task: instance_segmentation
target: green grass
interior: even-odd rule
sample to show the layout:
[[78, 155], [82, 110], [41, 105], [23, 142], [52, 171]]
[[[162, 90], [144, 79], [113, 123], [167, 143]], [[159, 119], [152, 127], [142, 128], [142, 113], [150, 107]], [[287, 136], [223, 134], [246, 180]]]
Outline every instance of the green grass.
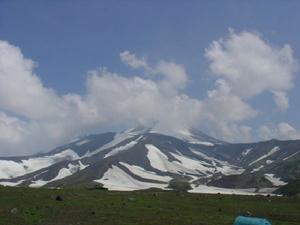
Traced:
[[[0, 225], [31, 225], [35, 224], [48, 225], [142, 225], [231, 225], [235, 217], [250, 212], [255, 216], [260, 217], [265, 217], [271, 221], [273, 225], [300, 225], [300, 199], [295, 197], [291, 198], [287, 197], [238, 196], [232, 195], [180, 194], [174, 192], [158, 192], [154, 191], [134, 192], [111, 192], [103, 190], [91, 189], [69, 189], [53, 190], [49, 189], [9, 188], [0, 187]], [[64, 197], [64, 201], [56, 201], [55, 198], [58, 194]], [[11, 213], [12, 208], [18, 208], [17, 213]]]

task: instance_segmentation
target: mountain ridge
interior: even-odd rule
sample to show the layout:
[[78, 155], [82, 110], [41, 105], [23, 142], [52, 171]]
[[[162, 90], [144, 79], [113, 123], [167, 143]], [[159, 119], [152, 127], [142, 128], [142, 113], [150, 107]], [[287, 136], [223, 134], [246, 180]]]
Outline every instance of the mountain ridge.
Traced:
[[284, 141], [274, 140], [252, 143], [232, 144], [215, 139], [201, 132], [189, 131], [174, 132], [171, 136], [149, 129], [134, 128], [120, 133], [111, 132], [84, 136], [70, 143], [56, 148], [49, 152], [32, 156], [0, 158], [0, 184], [9, 186], [52, 187], [58, 187], [82, 185], [93, 185], [98, 184], [111, 190], [134, 190], [154, 188], [167, 189], [171, 180], [183, 180], [191, 186], [191, 192], [215, 192], [253, 194], [259, 192], [270, 193], [294, 179], [298, 178], [300, 174], [300, 169], [295, 161], [300, 160], [300, 140]]

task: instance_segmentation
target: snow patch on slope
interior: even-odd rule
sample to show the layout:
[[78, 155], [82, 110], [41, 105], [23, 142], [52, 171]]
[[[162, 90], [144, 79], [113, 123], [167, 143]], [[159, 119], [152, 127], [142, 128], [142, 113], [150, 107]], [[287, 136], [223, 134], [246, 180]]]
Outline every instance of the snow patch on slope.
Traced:
[[269, 181], [273, 183], [274, 186], [282, 186], [287, 184], [287, 183], [281, 180], [281, 179], [277, 177], [276, 178], [274, 174], [265, 174], [265, 178], [269, 180]]
[[210, 174], [214, 172], [214, 168], [209, 164], [208, 163], [199, 161], [191, 158], [185, 157], [187, 156], [179, 155], [174, 153], [170, 153], [173, 157], [180, 161], [181, 162], [175, 161], [172, 163], [177, 164], [184, 169], [180, 170], [183, 172], [196, 173], [208, 173]]
[[75, 173], [79, 171], [84, 169], [90, 165], [85, 165], [83, 164], [79, 161], [77, 165], [73, 165], [72, 163], [68, 164], [68, 166], [69, 167], [60, 169], [56, 177], [52, 179], [47, 181], [43, 180], [38, 180], [31, 182], [33, 183], [28, 186], [30, 187], [39, 187], [43, 186], [48, 183], [65, 178], [66, 177], [70, 176]]
[[124, 166], [128, 169], [134, 174], [140, 177], [147, 179], [156, 180], [156, 181], [169, 182], [172, 178], [169, 176], [162, 176], [158, 175], [154, 172], [145, 170], [144, 168], [134, 165], [130, 165], [126, 163], [122, 162], [119, 163]]
[[21, 160], [20, 162], [9, 160], [0, 160], [0, 179], [5, 179], [12, 178], [20, 176], [36, 171], [40, 169], [45, 168], [62, 161], [67, 160], [74, 160], [79, 159], [79, 157], [77, 153], [70, 149], [68, 149], [61, 152], [51, 155], [39, 157], [32, 158], [24, 160]]
[[103, 184], [104, 187], [110, 189], [108, 190], [123, 191], [127, 191], [140, 190], [152, 188], [154, 187], [164, 189], [169, 185], [167, 184], [152, 183], [139, 181], [135, 179], [118, 167], [112, 164], [112, 168], [110, 168], [106, 171], [101, 179], [95, 180], [94, 179], [95, 182]]
[[105, 150], [113, 147], [119, 144], [127, 139], [134, 137], [135, 136], [131, 133], [125, 132], [121, 132], [123, 133], [117, 133], [114, 137], [114, 139], [110, 142], [104, 145], [98, 149], [94, 151], [90, 152], [88, 152], [81, 158], [90, 157], [99, 153]]
[[299, 153], [300, 151], [300, 150], [292, 154], [287, 157], [286, 157], [283, 159], [284, 161], [289, 159], [293, 157]]
[[89, 142], [91, 140], [87, 139], [84, 139], [75, 143], [77, 144], [75, 145], [79, 146], [83, 145]]
[[209, 146], [214, 146], [214, 144], [210, 142], [206, 141], [201, 141], [196, 138], [189, 130], [185, 129], [181, 130], [177, 130], [175, 134], [175, 136], [179, 138], [187, 141], [192, 144], [199, 144]]
[[207, 141], [204, 141], [200, 140], [188, 130], [186, 129], [181, 130], [168, 131], [152, 130], [148, 131], [151, 133], [155, 133], [162, 134], [175, 137], [184, 141], [186, 141], [190, 143], [191, 144], [196, 144], [208, 146], [214, 146], [215, 144], [211, 142]]
[[[212, 165], [214, 166], [215, 170], [214, 172], [219, 172], [223, 174], [224, 175], [237, 175], [242, 174], [245, 170], [239, 167], [232, 165], [227, 162], [216, 159], [217, 158], [210, 157], [203, 153], [195, 150], [194, 149], [190, 149], [193, 153], [211, 162]], [[220, 165], [217, 165], [218, 164]]]
[[229, 165], [224, 165], [220, 167], [216, 167], [216, 171], [222, 173], [222, 174], [227, 176], [232, 175], [238, 175], [242, 174], [245, 170], [245, 169]]
[[22, 183], [24, 180], [19, 180], [21, 181], [14, 182], [6, 181], [0, 182], [0, 185], [5, 186], [16, 186]]
[[148, 150], [147, 157], [152, 167], [161, 171], [165, 172], [169, 172], [182, 175], [182, 174], [187, 175], [194, 174], [203, 176], [204, 174], [206, 175], [210, 175], [213, 173], [214, 169], [213, 167], [205, 162], [202, 162], [195, 159], [189, 158], [179, 154], [171, 153], [173, 157], [177, 159], [179, 161], [169, 161], [168, 157], [163, 153], [156, 147], [154, 145], [148, 144], [145, 146]]
[[267, 158], [280, 150], [281, 149], [277, 146], [272, 149], [266, 154], [257, 159], [249, 164], [249, 166], [253, 165], [253, 164], [266, 158]]
[[268, 165], [273, 163], [275, 161], [273, 160], [266, 160], [266, 164], [268, 164]]
[[253, 192], [255, 192], [255, 188], [245, 189], [234, 189], [222, 188], [211, 186], [201, 185], [195, 186], [197, 185], [192, 184], [192, 190], [190, 190], [187, 192], [194, 193], [201, 193], [214, 194], [218, 193], [227, 194], [232, 194], [249, 195], [254, 195], [257, 194]]
[[242, 156], [244, 157], [248, 155], [248, 154], [254, 149], [251, 148], [247, 149], [242, 152]]
[[117, 147], [113, 149], [108, 153], [103, 157], [106, 158], [117, 154], [123, 151], [125, 151], [135, 146], [138, 142], [143, 136], [141, 136], [135, 140], [128, 143], [122, 146]]
[[251, 172], [252, 173], [259, 171], [263, 168], [264, 168], [264, 165], [260, 165], [258, 168], [254, 168]]
[[148, 150], [147, 156], [152, 167], [161, 171], [166, 172], [168, 171], [168, 166], [169, 162], [167, 156], [163, 153], [157, 148], [153, 145], [149, 144], [145, 145], [145, 146]]

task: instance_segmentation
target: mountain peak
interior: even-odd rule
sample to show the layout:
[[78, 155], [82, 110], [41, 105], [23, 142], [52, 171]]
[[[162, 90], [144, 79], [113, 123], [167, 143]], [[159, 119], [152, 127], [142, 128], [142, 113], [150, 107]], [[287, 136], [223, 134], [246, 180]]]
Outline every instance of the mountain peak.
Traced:
[[133, 135], [143, 134], [150, 133], [155, 133], [164, 135], [168, 136], [172, 136], [177, 138], [188, 142], [192, 144], [200, 144], [209, 146], [213, 146], [216, 144], [222, 144], [226, 143], [226, 142], [216, 139], [212, 137], [197, 129], [190, 129], [186, 128], [176, 129], [164, 129], [157, 127], [153, 127], [137, 126], [139, 127], [132, 128], [125, 131], [123, 132], [125, 133]]

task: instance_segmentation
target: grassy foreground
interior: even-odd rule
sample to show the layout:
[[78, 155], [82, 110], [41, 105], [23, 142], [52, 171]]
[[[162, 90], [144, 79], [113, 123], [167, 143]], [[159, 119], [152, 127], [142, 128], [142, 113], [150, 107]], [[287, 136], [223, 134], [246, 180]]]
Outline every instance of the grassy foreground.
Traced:
[[[231, 225], [235, 217], [242, 214], [250, 213], [254, 216], [269, 218], [273, 225], [300, 225], [300, 198], [251, 196], [221, 195], [189, 194], [188, 193], [180, 194], [173, 192], [146, 191], [140, 192], [109, 192], [104, 190], [92, 189], [64, 189], [60, 190], [0, 187], [0, 225], [31, 225], [35, 224], [44, 225], [134, 225]], [[55, 198], [59, 195], [63, 197], [63, 201], [56, 201]]]

